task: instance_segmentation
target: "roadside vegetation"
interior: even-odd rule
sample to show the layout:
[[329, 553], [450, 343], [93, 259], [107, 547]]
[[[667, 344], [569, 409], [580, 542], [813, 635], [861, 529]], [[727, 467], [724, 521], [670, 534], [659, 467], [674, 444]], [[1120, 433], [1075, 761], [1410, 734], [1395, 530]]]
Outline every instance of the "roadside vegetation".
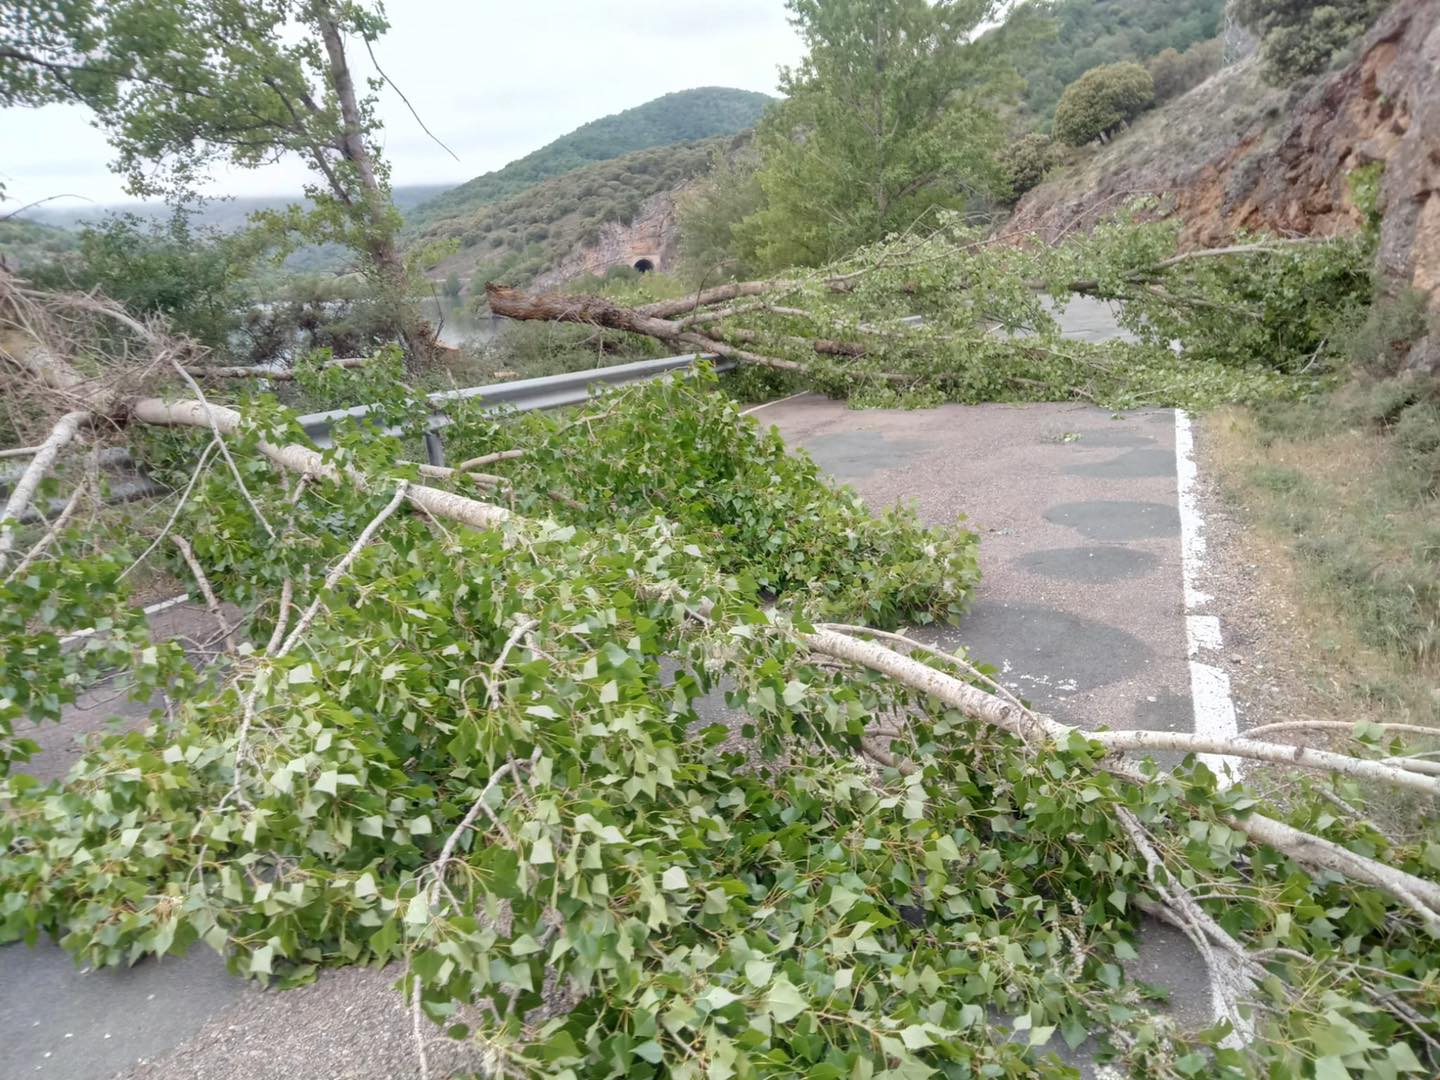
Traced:
[[1399, 294], [1352, 313], [1339, 338], [1332, 361], [1346, 376], [1336, 390], [1261, 409], [1220, 413], [1214, 421], [1217, 460], [1240, 515], [1280, 543], [1295, 562], [1299, 597], [1306, 608], [1317, 606], [1327, 614], [1313, 629], [1320, 640], [1319, 654], [1309, 658], [1312, 672], [1340, 669], [1348, 674], [1327, 681], [1339, 690], [1336, 712], [1354, 710], [1403, 722], [1440, 724], [1440, 507], [1440, 379], [1403, 369], [1408, 350], [1428, 331], [1424, 301], [1413, 294]]

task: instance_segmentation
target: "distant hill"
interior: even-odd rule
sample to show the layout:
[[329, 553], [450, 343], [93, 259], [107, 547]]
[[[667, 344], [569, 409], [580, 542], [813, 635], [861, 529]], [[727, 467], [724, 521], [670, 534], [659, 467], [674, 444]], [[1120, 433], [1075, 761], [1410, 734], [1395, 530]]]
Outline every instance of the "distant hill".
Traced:
[[[133, 202], [116, 204], [75, 203], [63, 205], [52, 203], [25, 211], [23, 220], [66, 229], [73, 229], [87, 222], [100, 220], [109, 214], [131, 213], [145, 220], [165, 221], [171, 216], [171, 209], [163, 204]], [[263, 210], [281, 208], [306, 201], [298, 194], [272, 196], [238, 197], [210, 200], [202, 205], [195, 218], [195, 224], [227, 232], [242, 228], [250, 214]], [[448, 190], [447, 184], [397, 186], [392, 192], [394, 203], [402, 213]]]
[[13, 270], [51, 262], [73, 250], [77, 244], [76, 235], [56, 227], [18, 218], [0, 221], [0, 263]]
[[588, 123], [499, 170], [479, 176], [432, 199], [405, 215], [410, 228], [421, 231], [440, 219], [472, 214], [482, 207], [512, 196], [546, 179], [562, 175], [592, 163], [611, 160], [639, 150], [737, 133], [752, 126], [772, 99], [763, 93], [719, 87], [703, 87], [668, 94], [630, 109]]
[[1194, 43], [1215, 37], [1221, 31], [1225, 0], [1056, 0], [1051, 13], [1056, 26], [1056, 39], [1045, 44], [1035, 62], [1022, 72], [1028, 82], [1024, 97], [1026, 112], [1049, 119], [1063, 89], [1091, 67], [1126, 60], [1144, 62], [1170, 47], [1182, 52]]
[[606, 234], [657, 218], [655, 247], [663, 247], [671, 229], [666, 220], [675, 191], [709, 170], [716, 156], [736, 140], [732, 135], [636, 151], [613, 160], [597, 162], [536, 184], [510, 197], [464, 214], [455, 214], [429, 223], [414, 242], [459, 241], [459, 250], [426, 271], [436, 281], [455, 273], [474, 295], [485, 279], [525, 285], [539, 278], [553, 277], [558, 267], [573, 262], [580, 250], [594, 248]]

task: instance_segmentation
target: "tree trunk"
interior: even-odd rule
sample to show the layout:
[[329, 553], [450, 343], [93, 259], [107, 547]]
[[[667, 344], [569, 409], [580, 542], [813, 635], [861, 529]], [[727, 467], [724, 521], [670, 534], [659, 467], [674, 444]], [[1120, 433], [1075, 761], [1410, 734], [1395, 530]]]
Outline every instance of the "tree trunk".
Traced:
[[398, 220], [387, 186], [378, 177], [365, 136], [365, 128], [339, 22], [329, 4], [318, 6], [316, 20], [328, 55], [331, 79], [341, 108], [342, 124], [340, 150], [354, 171], [361, 190], [366, 255], [372, 262], [382, 301], [405, 348], [408, 363], [412, 368], [423, 366], [435, 353], [435, 332], [417, 310], [409, 295], [409, 278], [396, 241]]

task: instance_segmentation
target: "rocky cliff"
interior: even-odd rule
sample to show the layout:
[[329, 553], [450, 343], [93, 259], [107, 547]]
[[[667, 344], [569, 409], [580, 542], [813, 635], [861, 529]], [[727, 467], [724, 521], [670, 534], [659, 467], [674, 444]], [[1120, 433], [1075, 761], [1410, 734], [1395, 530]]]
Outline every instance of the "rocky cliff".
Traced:
[[1440, 311], [1440, 1], [1399, 0], [1356, 47], [1354, 60], [1298, 96], [1261, 86], [1254, 59], [1224, 71], [1180, 99], [1142, 119], [1129, 134], [1094, 155], [1071, 174], [1035, 189], [1020, 202], [1010, 226], [1055, 238], [1128, 196], [1160, 192], [1186, 223], [1185, 238], [1192, 245], [1213, 245], [1243, 229], [1306, 235], [1339, 235], [1362, 228], [1365, 214], [1356, 204], [1353, 177], [1366, 166], [1381, 165], [1378, 207], [1382, 214], [1378, 262], [1386, 277], [1431, 293], [1433, 305]]
[[649, 269], [660, 271], [670, 269], [675, 260], [678, 235], [674, 200], [687, 183], [679, 188], [656, 193], [645, 200], [630, 223], [609, 222], [601, 226], [599, 238], [594, 243], [577, 249], [557, 262], [553, 268], [537, 276], [534, 283], [537, 288], [549, 288], [585, 274], [601, 275], [614, 266], [634, 266], [642, 260], [649, 261]]

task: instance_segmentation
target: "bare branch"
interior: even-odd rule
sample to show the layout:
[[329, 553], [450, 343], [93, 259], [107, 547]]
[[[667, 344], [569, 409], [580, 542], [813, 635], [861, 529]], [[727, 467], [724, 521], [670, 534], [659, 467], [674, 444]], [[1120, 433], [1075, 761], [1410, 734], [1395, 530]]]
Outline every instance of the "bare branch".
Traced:
[[40, 483], [48, 472], [61, 452], [92, 419], [89, 412], [71, 411], [61, 417], [17, 481], [0, 515], [0, 570], [3, 570], [15, 542], [15, 526], [31, 503]]
[[197, 582], [208, 609], [220, 628], [227, 651], [234, 652], [233, 635], [234, 631], [225, 617], [219, 601], [214, 592], [188, 541], [176, 533], [169, 538], [179, 550]]

